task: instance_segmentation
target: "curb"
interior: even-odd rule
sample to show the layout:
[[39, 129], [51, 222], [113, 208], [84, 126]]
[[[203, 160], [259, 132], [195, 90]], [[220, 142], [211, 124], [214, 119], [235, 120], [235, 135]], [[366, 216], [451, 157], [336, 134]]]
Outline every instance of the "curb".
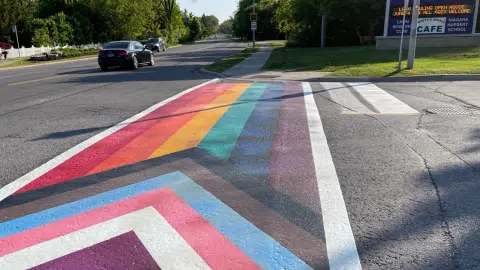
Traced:
[[167, 49], [169, 49], [185, 46], [182, 44], [178, 45], [172, 46], [171, 47], [167, 47]]
[[315, 82], [417, 82], [440, 81], [471, 81], [480, 80], [480, 74], [443, 74], [441, 75], [417, 75], [409, 76], [387, 77], [357, 77], [353, 76], [349, 77], [326, 77], [312, 78], [308, 81]]
[[209, 71], [203, 68], [202, 68], [198, 70], [197, 71], [197, 72], [207, 76], [218, 78], [227, 78], [230, 77], [222, 73], [220, 73]]
[[85, 58], [69, 60], [55, 62], [47, 63], [35, 64], [24, 66], [10, 67], [4, 68], [0, 67], [0, 71], [4, 71], [11, 70], [27, 68], [31, 68], [35, 67], [52, 65], [66, 63], [81, 61], [88, 60], [96, 59], [98, 57], [97, 56], [93, 57]]

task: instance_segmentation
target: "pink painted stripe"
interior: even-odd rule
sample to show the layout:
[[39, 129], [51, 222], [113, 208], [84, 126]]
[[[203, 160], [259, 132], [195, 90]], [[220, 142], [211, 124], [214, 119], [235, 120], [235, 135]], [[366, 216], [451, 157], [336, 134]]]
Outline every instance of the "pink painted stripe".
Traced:
[[185, 240], [205, 261], [212, 269], [261, 269], [257, 264], [246, 255], [223, 235], [205, 219], [180, 198], [172, 190], [166, 190], [162, 196], [158, 198], [159, 202], [155, 207], [160, 214], [166, 219]]
[[53, 169], [31, 182], [14, 193], [16, 194], [28, 191], [70, 180], [87, 175], [92, 169], [133, 140], [145, 132], [161, 120], [162, 118], [170, 115], [181, 108], [186, 104], [219, 86], [219, 84], [209, 84], [185, 95], [161, 107], [151, 113], [128, 125], [116, 132], [92, 145]]
[[253, 261], [194, 210], [168, 188], [163, 188], [121, 201], [61, 220], [0, 239], [0, 256], [4, 256], [9, 254], [71, 233], [106, 221], [150, 206], [154, 207], [177, 231], [187, 242], [205, 261], [211, 268], [226, 269], [261, 269]]
[[304, 103], [303, 90], [300, 83], [287, 83], [284, 92], [284, 96], [296, 96], [298, 97], [283, 99], [279, 113], [279, 118], [273, 141], [273, 146], [270, 158], [269, 181], [274, 188], [290, 196], [297, 201], [312, 209], [320, 210], [318, 189], [311, 145], [308, 125], [305, 105]]

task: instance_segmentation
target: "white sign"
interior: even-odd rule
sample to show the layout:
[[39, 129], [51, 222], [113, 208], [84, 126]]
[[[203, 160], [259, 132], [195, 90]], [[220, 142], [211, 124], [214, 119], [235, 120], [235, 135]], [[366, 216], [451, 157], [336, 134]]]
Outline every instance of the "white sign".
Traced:
[[445, 33], [446, 23], [446, 17], [438, 17], [434, 18], [419, 18], [418, 21], [418, 25], [417, 30], [418, 34], [441, 34]]
[[253, 31], [257, 30], [257, 22], [251, 22], [251, 30]]
[[14, 33], [18, 32], [17, 31], [16, 25], [13, 25], [12, 28], [12, 32]]

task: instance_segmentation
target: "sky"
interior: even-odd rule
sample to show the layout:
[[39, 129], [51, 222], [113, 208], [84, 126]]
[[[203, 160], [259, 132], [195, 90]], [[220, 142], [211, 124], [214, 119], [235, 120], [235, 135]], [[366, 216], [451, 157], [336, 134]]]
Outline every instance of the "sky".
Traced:
[[211, 15], [215, 15], [219, 19], [220, 23], [226, 20], [231, 16], [232, 16], [235, 11], [237, 7], [238, 0], [195, 0], [197, 1], [189, 0], [177, 0], [178, 3], [182, 11], [186, 9], [191, 12], [196, 16], [201, 16], [202, 14]]

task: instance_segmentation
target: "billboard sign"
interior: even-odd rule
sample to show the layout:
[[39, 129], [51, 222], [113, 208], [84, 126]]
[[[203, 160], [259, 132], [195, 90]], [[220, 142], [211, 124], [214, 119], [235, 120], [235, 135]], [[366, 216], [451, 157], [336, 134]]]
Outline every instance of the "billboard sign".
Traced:
[[[474, 22], [475, 0], [422, 0], [419, 12], [419, 18], [417, 31], [419, 35], [455, 34], [471, 34]], [[387, 36], [400, 36], [402, 31], [403, 16], [404, 8], [404, 0], [391, 0], [389, 15], [389, 19]], [[410, 32], [412, 4], [413, 0], [410, 0], [409, 7], [407, 11], [405, 26], [405, 35], [408, 35]]]

